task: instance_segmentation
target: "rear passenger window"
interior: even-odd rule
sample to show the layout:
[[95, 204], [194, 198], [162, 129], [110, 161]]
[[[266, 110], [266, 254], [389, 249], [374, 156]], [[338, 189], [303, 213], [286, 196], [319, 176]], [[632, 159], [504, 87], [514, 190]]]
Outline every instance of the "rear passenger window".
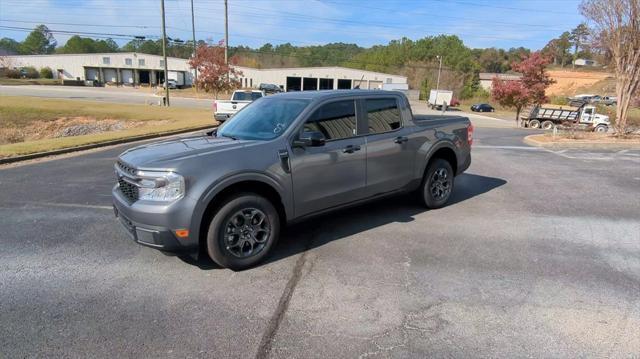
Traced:
[[345, 101], [338, 101], [323, 105], [315, 111], [313, 115], [308, 119], [304, 126], [304, 132], [315, 131], [321, 132], [324, 135], [326, 140], [334, 140], [352, 137], [356, 135], [356, 120], [355, 103], [352, 99]]
[[399, 108], [395, 99], [389, 98], [391, 99], [370, 99], [366, 100], [366, 106], [368, 121], [369, 133], [382, 133], [395, 130], [401, 127], [401, 117]]

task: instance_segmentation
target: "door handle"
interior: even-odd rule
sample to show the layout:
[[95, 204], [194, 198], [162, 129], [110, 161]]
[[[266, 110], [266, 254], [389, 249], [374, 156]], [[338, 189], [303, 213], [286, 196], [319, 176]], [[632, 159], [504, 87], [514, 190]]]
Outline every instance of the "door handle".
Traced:
[[394, 139], [394, 142], [398, 144], [401, 144], [405, 142], [408, 142], [408, 137], [403, 136], [399, 136]]
[[345, 153], [355, 153], [353, 152], [358, 151], [362, 148], [358, 145], [348, 145], [348, 146], [344, 148], [342, 152]]

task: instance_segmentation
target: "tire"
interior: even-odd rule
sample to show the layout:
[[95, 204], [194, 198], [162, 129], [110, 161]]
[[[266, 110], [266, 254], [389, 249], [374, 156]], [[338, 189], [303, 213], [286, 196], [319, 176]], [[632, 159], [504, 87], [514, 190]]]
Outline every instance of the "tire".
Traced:
[[553, 129], [554, 125], [555, 124], [551, 121], [547, 121], [549, 120], [542, 122], [542, 129], [545, 130], [549, 130]]
[[234, 270], [240, 270], [248, 268], [262, 261], [268, 254], [278, 240], [280, 228], [280, 221], [277, 211], [271, 202], [264, 197], [251, 193], [241, 193], [227, 199], [219, 208], [213, 217], [209, 225], [207, 235], [207, 251], [212, 260], [220, 266]]
[[608, 131], [608, 127], [604, 125], [599, 125], [594, 128], [594, 132], [605, 133]]
[[436, 209], [445, 206], [449, 199], [453, 191], [454, 181], [454, 172], [449, 162], [440, 158], [436, 158], [429, 164], [423, 178], [422, 183], [418, 190], [418, 193], [421, 200], [422, 204], [431, 209]]
[[533, 119], [535, 120], [530, 120], [528, 123], [528, 127], [535, 129], [537, 129], [541, 128], [541, 124], [539, 120], [537, 120]]

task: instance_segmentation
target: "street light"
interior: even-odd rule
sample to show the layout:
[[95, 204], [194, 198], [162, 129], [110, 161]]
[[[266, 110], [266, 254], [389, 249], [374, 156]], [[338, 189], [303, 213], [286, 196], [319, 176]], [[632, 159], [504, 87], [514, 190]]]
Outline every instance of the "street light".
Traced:
[[439, 90], [439, 85], [441, 72], [442, 64], [442, 56], [438, 55], [436, 57], [439, 61], [439, 68], [438, 72], [437, 83], [436, 90]]

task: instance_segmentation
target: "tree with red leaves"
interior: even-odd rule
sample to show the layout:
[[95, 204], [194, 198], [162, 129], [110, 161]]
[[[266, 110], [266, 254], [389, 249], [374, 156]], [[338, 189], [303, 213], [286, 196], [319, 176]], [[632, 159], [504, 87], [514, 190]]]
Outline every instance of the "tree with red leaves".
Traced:
[[520, 114], [523, 108], [531, 103], [531, 95], [528, 89], [521, 80], [513, 81], [503, 81], [496, 77], [493, 79], [492, 86], [492, 98], [504, 107], [516, 108], [516, 126], [518, 126]]
[[493, 99], [505, 107], [511, 107], [516, 109], [516, 124], [518, 125], [520, 114], [523, 108], [530, 104], [541, 104], [547, 101], [545, 93], [547, 87], [556, 81], [550, 78], [545, 69], [546, 66], [550, 63], [550, 59], [544, 56], [539, 52], [534, 52], [528, 56], [524, 57], [521, 62], [512, 64], [512, 69], [521, 73], [522, 77], [518, 80], [514, 81], [504, 81], [494, 77], [492, 84], [492, 95]]
[[[220, 46], [211, 46], [203, 44], [197, 47], [195, 55], [189, 61], [190, 66], [198, 71], [198, 79], [196, 83], [196, 87], [207, 92], [213, 92], [217, 100], [219, 92], [230, 91], [239, 88], [241, 83], [239, 78], [243, 74], [225, 62], [224, 57], [224, 47]], [[236, 60], [233, 56], [229, 62], [233, 65]]]
[[533, 52], [528, 57], [524, 57], [521, 62], [512, 64], [512, 68], [513, 70], [522, 74], [521, 81], [526, 89], [528, 90], [531, 102], [535, 104], [541, 104], [547, 101], [547, 98], [545, 92], [548, 87], [555, 82], [548, 74], [545, 70], [551, 59], [542, 55], [540, 52]]

